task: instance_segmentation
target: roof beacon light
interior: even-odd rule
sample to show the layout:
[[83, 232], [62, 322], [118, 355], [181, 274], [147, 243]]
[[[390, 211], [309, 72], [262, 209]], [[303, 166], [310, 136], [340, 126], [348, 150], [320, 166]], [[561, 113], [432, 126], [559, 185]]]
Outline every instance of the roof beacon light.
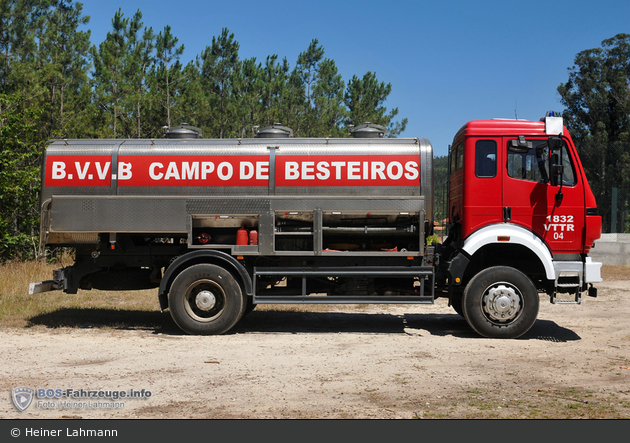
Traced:
[[553, 111], [548, 111], [543, 119], [545, 123], [545, 131], [547, 135], [552, 136], [552, 135], [561, 136], [563, 135], [563, 118], [557, 115], [557, 113]]

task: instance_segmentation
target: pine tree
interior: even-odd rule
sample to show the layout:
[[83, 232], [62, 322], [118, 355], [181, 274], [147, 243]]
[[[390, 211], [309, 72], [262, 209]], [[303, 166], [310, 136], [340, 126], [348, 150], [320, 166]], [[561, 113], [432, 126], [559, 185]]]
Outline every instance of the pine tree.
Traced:
[[172, 123], [171, 118], [172, 109], [175, 105], [177, 83], [181, 78], [181, 64], [179, 60], [184, 51], [184, 45], [177, 46], [178, 40], [171, 32], [171, 27], [167, 24], [163, 31], [159, 33], [156, 39], [156, 61], [154, 73], [155, 79], [160, 96], [159, 101], [165, 113], [165, 124], [170, 128]]
[[127, 69], [131, 92], [129, 100], [133, 102], [133, 113], [135, 117], [135, 130], [133, 136], [141, 138], [151, 132], [151, 128], [144, 118], [145, 111], [150, 112], [149, 97], [149, 78], [151, 69], [155, 62], [155, 42], [156, 38], [151, 27], [143, 29], [141, 36], [140, 31], [143, 23], [139, 20], [143, 17], [139, 9], [130, 24], [129, 35], [129, 61]]
[[349, 82], [345, 94], [345, 104], [348, 109], [348, 116], [346, 120], [346, 126], [356, 126], [369, 122], [387, 127], [390, 137], [395, 137], [405, 130], [408, 121], [405, 117], [401, 122], [395, 122], [394, 119], [398, 114], [398, 108], [394, 108], [388, 113], [384, 104], [391, 91], [392, 87], [390, 83], [379, 82], [375, 74], [371, 72], [367, 72], [362, 78], [358, 78], [355, 74]]
[[343, 102], [345, 85], [341, 75], [339, 73], [334, 61], [326, 58], [322, 60], [317, 68], [317, 76], [318, 80], [313, 89], [313, 114], [314, 118], [312, 130], [311, 132], [313, 136], [324, 137], [338, 137], [347, 135], [347, 132], [342, 129], [342, 124], [347, 112]]
[[58, 0], [51, 3], [37, 39], [39, 43], [36, 56], [38, 83], [43, 89], [41, 96], [42, 120], [39, 131], [43, 131], [42, 138], [53, 138], [75, 136], [84, 128], [84, 111], [90, 100], [90, 94], [87, 76], [90, 31], [78, 31], [79, 26], [89, 24], [89, 17], [83, 16], [81, 4], [74, 5], [65, 0]]
[[236, 128], [238, 131], [237, 136], [243, 138], [252, 136], [252, 127], [258, 125], [262, 116], [262, 108], [261, 104], [264, 90], [263, 69], [260, 63], [257, 63], [255, 58], [251, 58], [238, 63], [239, 69], [235, 72], [233, 82], [233, 109], [232, 113], [235, 118]]
[[174, 110], [176, 121], [181, 122], [185, 122], [202, 129], [204, 137], [210, 132], [204, 127], [203, 123], [207, 117], [209, 106], [208, 101], [208, 97], [203, 88], [200, 70], [198, 65], [199, 61], [199, 55], [196, 60], [190, 62], [184, 66], [177, 90], [179, 95], [178, 107]]
[[[304, 89], [305, 95], [304, 109], [302, 111], [304, 118], [304, 136], [309, 137], [315, 135], [313, 129], [316, 124], [317, 119], [315, 109], [316, 106], [313, 95], [317, 84], [319, 80], [319, 65], [324, 55], [324, 48], [320, 45], [318, 39], [313, 39], [306, 50], [298, 55], [295, 72], [301, 81]], [[301, 132], [298, 129], [297, 133]]]
[[209, 101], [212, 111], [207, 117], [205, 123], [216, 137], [223, 138], [240, 132], [240, 128], [234, 131], [232, 115], [230, 111], [233, 97], [233, 84], [234, 74], [238, 70], [239, 58], [238, 53], [240, 45], [234, 38], [234, 34], [229, 32], [228, 28], [223, 28], [221, 35], [212, 39], [212, 45], [205, 48], [201, 55], [201, 67], [202, 85], [209, 95]]
[[103, 135], [115, 138], [119, 137], [121, 131], [119, 127], [121, 120], [125, 119], [129, 106], [127, 98], [131, 92], [125, 64], [130, 45], [128, 32], [129, 26], [129, 18], [125, 18], [120, 8], [112, 20], [112, 31], [108, 32], [104, 41], [98, 47], [93, 46], [91, 50], [94, 67], [93, 77], [94, 81], [94, 94], [97, 105], [104, 115], [108, 116], [105, 122]]

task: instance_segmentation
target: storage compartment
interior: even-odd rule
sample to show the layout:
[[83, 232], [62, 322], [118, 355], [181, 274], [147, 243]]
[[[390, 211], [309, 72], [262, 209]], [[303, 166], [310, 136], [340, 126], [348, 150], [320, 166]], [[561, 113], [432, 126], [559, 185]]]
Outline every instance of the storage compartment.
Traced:
[[276, 252], [289, 251], [308, 251], [312, 252], [314, 249], [314, 218], [312, 212], [306, 212], [296, 211], [286, 212], [278, 211], [275, 213], [274, 232], [274, 249]]
[[417, 213], [363, 213], [323, 212], [322, 225], [323, 251], [358, 251], [403, 252], [420, 250], [420, 239], [419, 218]]
[[258, 215], [205, 215], [201, 216], [192, 216], [192, 239], [189, 239], [189, 243], [196, 246], [210, 246], [257, 245], [258, 231]]

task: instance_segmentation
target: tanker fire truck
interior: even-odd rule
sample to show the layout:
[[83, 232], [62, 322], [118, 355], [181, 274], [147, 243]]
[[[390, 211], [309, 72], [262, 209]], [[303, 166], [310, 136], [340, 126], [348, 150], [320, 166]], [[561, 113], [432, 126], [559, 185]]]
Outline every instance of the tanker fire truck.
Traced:
[[597, 296], [593, 283], [600, 281], [600, 265], [587, 256], [601, 232], [601, 218], [573, 142], [560, 118], [550, 113], [539, 121], [493, 119], [467, 122], [457, 133], [449, 153], [448, 236], [442, 244], [426, 244], [434, 228], [433, 146], [425, 138], [387, 138], [386, 129], [369, 123], [357, 127], [349, 138], [296, 138], [290, 129], [277, 124], [256, 131], [250, 139], [203, 139], [196, 128], [183, 124], [157, 139], [51, 140], [43, 157], [41, 203], [41, 247], [75, 247], [75, 264], [53, 272], [54, 279], [30, 284], [30, 294], [59, 289], [74, 295], [79, 289], [126, 290], [156, 288], [160, 306], [188, 334], [223, 334], [258, 304], [347, 303], [432, 304], [437, 297], [448, 297], [448, 302], [480, 336], [515, 339], [528, 331], [537, 318], [540, 294], [548, 294], [552, 303], [580, 303], [582, 294]]

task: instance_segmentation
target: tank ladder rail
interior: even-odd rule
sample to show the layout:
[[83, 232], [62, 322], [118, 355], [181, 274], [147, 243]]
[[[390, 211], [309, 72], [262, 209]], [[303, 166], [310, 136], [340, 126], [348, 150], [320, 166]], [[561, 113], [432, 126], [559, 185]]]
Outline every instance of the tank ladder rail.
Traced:
[[[430, 266], [369, 266], [331, 267], [303, 266], [301, 267], [254, 267], [252, 276], [253, 288], [253, 303], [258, 304], [346, 304], [350, 303], [363, 304], [434, 304], [435, 276], [434, 268]], [[378, 276], [383, 277], [419, 277], [419, 295], [347, 295], [311, 296], [306, 293], [306, 282], [308, 277], [342, 277], [340, 276], [353, 277]], [[302, 277], [302, 294], [286, 295], [256, 295], [257, 280], [260, 276], [293, 276]], [[425, 295], [425, 283], [426, 279], [430, 280], [430, 295]]]

